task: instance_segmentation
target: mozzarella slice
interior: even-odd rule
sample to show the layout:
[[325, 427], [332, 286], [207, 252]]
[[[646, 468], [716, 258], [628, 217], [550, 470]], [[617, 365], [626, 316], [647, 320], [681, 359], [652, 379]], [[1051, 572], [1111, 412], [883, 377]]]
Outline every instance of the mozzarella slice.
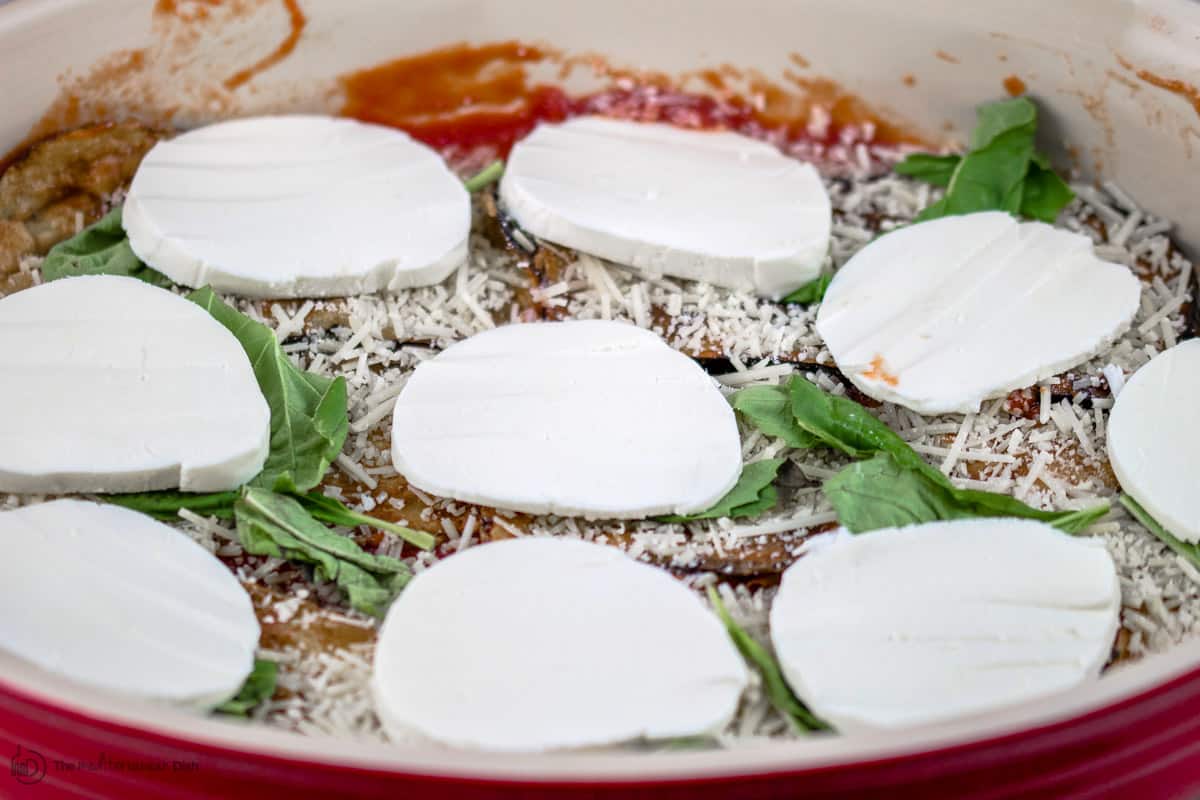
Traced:
[[615, 548], [566, 539], [524, 538], [477, 546], [447, 559], [416, 576], [388, 612], [376, 649], [372, 687], [385, 730], [396, 740], [418, 736], [448, 745], [514, 752], [541, 751], [717, 733], [732, 718], [747, 680], [746, 667], [719, 623], [695, 594], [662, 570], [635, 561]]
[[1101, 540], [1068, 536], [1041, 522], [1015, 519], [967, 519], [850, 535], [842, 531], [825, 537], [785, 572], [770, 614], [771, 637], [788, 683], [800, 698], [841, 732], [914, 726], [992, 710], [1069, 689], [1098, 674], [1108, 658], [1119, 623], [1120, 589], [1113, 561]]
[[831, 203], [814, 167], [784, 156], [774, 146], [733, 133], [685, 130], [668, 125], [627, 122], [596, 117], [579, 117], [560, 124], [542, 124], [512, 149], [499, 193], [507, 209], [525, 230], [539, 237], [617, 262], [661, 273], [778, 298], [817, 277], [830, 244]]
[[198, 708], [210, 708], [235, 695], [252, 669], [260, 630], [250, 599], [233, 574], [220, 561], [184, 534], [139, 513], [115, 506], [72, 500], [59, 500], [0, 513], [0, 539], [6, 551], [0, 562], [0, 607], [7, 610], [0, 618], [0, 648], [68, 679], [112, 692]]
[[654, 333], [615, 321], [573, 321], [505, 326], [473, 336], [418, 366], [397, 399], [393, 417], [392, 452], [395, 468], [416, 488], [453, 499], [537, 514], [549, 513], [597, 518], [635, 518], [668, 513], [686, 514], [708, 509], [736, 483], [741, 467], [740, 441], [734, 414], [711, 378], [691, 360], [669, 347]]
[[269, 447], [270, 412], [244, 351], [233, 335], [200, 307], [179, 296], [129, 277], [91, 276], [60, 280], [0, 299], [0, 374], [4, 375], [0, 401], [0, 492], [124, 492], [177, 488], [192, 492], [227, 490], [243, 484], [262, 469]]
[[180, 284], [255, 297], [318, 297], [355, 294], [439, 283], [465, 261], [470, 223], [469, 194], [434, 151], [397, 130], [345, 119], [316, 116], [282, 116], [245, 119], [209, 125], [157, 143], [139, 166], [124, 204], [123, 223], [134, 251], [142, 260]]
[[1131, 377], [1117, 396], [1108, 423], [1107, 436], [1109, 457], [1115, 474], [1123, 489], [1173, 535], [1187, 542], [1200, 543], [1200, 495], [1197, 491], [1197, 477], [1200, 473], [1200, 375], [1200, 340], [1190, 340], [1160, 353]]
[[1037, 222], [1021, 223], [1003, 212], [981, 212], [915, 224], [881, 236], [852, 257], [835, 275], [817, 315], [816, 327], [841, 371], [863, 392], [878, 400], [894, 402], [924, 414], [978, 411], [984, 399], [996, 397], [1054, 375], [1091, 357], [1130, 326], [1140, 299], [1140, 283], [1126, 267], [1096, 258], [1090, 239]]

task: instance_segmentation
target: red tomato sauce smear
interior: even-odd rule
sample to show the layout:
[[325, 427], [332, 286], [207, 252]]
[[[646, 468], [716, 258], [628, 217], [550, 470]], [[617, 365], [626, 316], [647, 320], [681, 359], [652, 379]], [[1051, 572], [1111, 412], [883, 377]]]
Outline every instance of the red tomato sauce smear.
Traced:
[[[792, 85], [784, 86], [731, 67], [692, 73], [674, 80], [658, 73], [638, 73], [608, 69], [598, 57], [564, 57], [550, 49], [512, 41], [475, 46], [456, 45], [393, 61], [342, 76], [340, 82], [344, 100], [342, 115], [401, 129], [453, 159], [481, 153], [501, 158], [540, 122], [558, 122], [575, 116], [594, 114], [646, 122], [662, 122], [690, 129], [729, 130], [773, 142], [786, 152], [802, 151], [818, 157], [839, 146], [921, 144], [920, 138], [874, 113], [865, 103], [826, 79], [790, 77]], [[532, 67], [556, 66], [560, 79], [583, 66], [610, 83], [604, 88], [573, 96], [561, 87], [533, 81]], [[682, 89], [682, 85], [699, 83], [701, 89]]]

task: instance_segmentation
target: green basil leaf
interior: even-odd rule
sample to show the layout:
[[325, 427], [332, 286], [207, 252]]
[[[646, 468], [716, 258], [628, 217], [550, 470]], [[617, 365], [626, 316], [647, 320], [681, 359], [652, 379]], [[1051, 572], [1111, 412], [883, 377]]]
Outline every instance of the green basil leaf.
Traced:
[[496, 160], [479, 172], [464, 181], [464, 186], [469, 193], [475, 193], [501, 178], [505, 168], [504, 161]]
[[1182, 541], [1170, 533], [1159, 523], [1136, 501], [1128, 495], [1122, 494], [1119, 501], [1139, 523], [1176, 553], [1190, 562], [1200, 569], [1200, 546]]
[[341, 451], [348, 429], [346, 381], [341, 377], [333, 379], [300, 370], [286, 356], [269, 327], [248, 318], [220, 300], [210, 288], [206, 287], [190, 293], [187, 298], [204, 308], [239, 340], [248, 357], [271, 412], [270, 451], [263, 469], [251, 482], [252, 486], [299, 493], [306, 492], [319, 484], [333, 461]]
[[1084, 510], [1048, 511], [1033, 508], [1007, 495], [957, 488], [940, 472], [928, 464], [918, 469], [899, 462], [890, 452], [879, 452], [873, 458], [849, 465], [826, 481], [823, 488], [843, 527], [854, 533], [941, 520], [986, 517], [1019, 517], [1047, 522], [1069, 533], [1079, 532], [1107, 513], [1109, 508], [1106, 503]]
[[936, 482], [923, 472], [898, 464], [891, 454], [882, 452], [869, 459], [851, 464], [826, 480], [822, 488], [838, 516], [838, 523], [854, 534], [884, 528], [897, 527], [931, 521], [970, 517], [974, 515], [956, 506], [948, 497], [944, 486]]
[[372, 517], [349, 508], [337, 499], [325, 495], [316, 490], [295, 497], [314, 518], [326, 523], [347, 527], [365, 525], [394, 534], [423, 550], [428, 550], [432, 548], [436, 540], [431, 534]]
[[[760, 488], [753, 499], [739, 505], [733, 505], [724, 513], [711, 511], [705, 512], [707, 518], [717, 518], [722, 516], [730, 518], [747, 518], [756, 517], [775, 508], [778, 501], [777, 491], [773, 485], [768, 484]], [[722, 504], [730, 502], [723, 498]], [[739, 482], [745, 479], [739, 477]]]
[[274, 696], [277, 678], [277, 663], [256, 658], [253, 669], [236, 696], [218, 706], [213, 710], [217, 713], [239, 716], [246, 716], [252, 709]]
[[916, 222], [947, 216], [989, 210], [999, 210], [1049, 222], [1075, 197], [1068, 186], [1051, 170], [1047, 159], [1033, 149], [1038, 118], [1036, 106], [1025, 96], [983, 105], [979, 108], [977, 125], [972, 133], [968, 152], [963, 157], [926, 154], [912, 154], [896, 166], [896, 172], [947, 188], [943, 198], [925, 209], [915, 218]]
[[137, 511], [161, 520], [177, 520], [179, 510], [185, 508], [198, 514], [223, 519], [232, 519], [234, 515], [233, 507], [240, 495], [240, 491], [233, 491], [197, 494], [174, 491], [151, 492], [110, 495], [102, 497], [105, 501]]
[[1022, 216], [1053, 224], [1062, 209], [1074, 199], [1075, 195], [1067, 183], [1048, 167], [1043, 156], [1035, 155], [1035, 159], [1031, 161], [1025, 181], [1020, 212]]
[[[961, 160], [952, 175], [943, 198], [918, 214], [914, 221], [919, 222], [950, 215], [959, 215], [988, 210], [1000, 210], [1015, 214], [1020, 211], [1025, 178], [1034, 149], [1035, 120], [1031, 119], [1025, 123], [994, 135], [984, 149], [969, 151]], [[1032, 104], [1025, 101], [1031, 111]]]
[[782, 299], [783, 303], [812, 304], [822, 300], [832, 279], [832, 275], [823, 274], [800, 287]]
[[787, 386], [752, 386], [741, 389], [732, 396], [731, 403], [733, 408], [765, 435], [781, 438], [791, 447], [805, 449], [823, 445], [821, 440], [798, 425], [791, 409], [791, 396]]
[[170, 279], [141, 262], [132, 250], [122, 226], [122, 210], [118, 207], [98, 221], [74, 236], [52, 247], [41, 265], [43, 279], [48, 282], [63, 278], [87, 275], [113, 275], [133, 277], [159, 287], [167, 288], [173, 285]]
[[[949, 491], [955, 502], [970, 510], [974, 516], [985, 517], [994, 516], [1026, 518], [1045, 522], [1067, 533], [1076, 533], [1080, 532], [1109, 513], [1110, 505], [1106, 501], [1085, 509], [1053, 511], [1036, 509], [1008, 495], [961, 488], [951, 486]], [[930, 466], [929, 469], [938, 475], [943, 475]]]
[[828, 394], [802, 376], [793, 376], [788, 386], [791, 400], [791, 410], [798, 425], [825, 444], [855, 458], [866, 458], [880, 451], [893, 453], [901, 463], [914, 465], [924, 463], [904, 440], [860, 404], [848, 398]]
[[[794, 376], [788, 386], [795, 425], [825, 444], [859, 460], [825, 481], [824, 490], [838, 514], [839, 523], [854, 533], [930, 521], [972, 517], [1009, 516], [1042, 520], [1073, 534], [1108, 513], [1107, 503], [1083, 510], [1047, 511], [1033, 508], [1007, 495], [958, 488], [943, 474], [923, 459], [911, 446], [864, 407], [849, 398], [832, 396], [801, 376]], [[782, 422], [775, 417], [759, 414], [773, 431], [782, 428]], [[770, 410], [768, 394], [759, 392], [752, 400]], [[756, 417], [747, 417], [757, 424]]]
[[977, 109], [977, 122], [969, 141], [969, 151], [982, 150], [993, 146], [1002, 137], [1016, 130], [1025, 129], [1032, 135], [1037, 122], [1037, 109], [1031, 100], [1022, 96], [984, 104]]
[[710, 603], [725, 627], [728, 634], [743, 657], [753, 665], [761, 674], [765, 691], [770, 703], [790, 721], [797, 731], [814, 731], [827, 730], [830, 726], [814, 715], [793, 693], [788, 685], [776, 660], [768, 650], [760, 644], [734, 621], [723, 604], [715, 587], [710, 585], [707, 590]]
[[408, 567], [397, 559], [368, 553], [349, 537], [338, 534], [314, 519], [297, 499], [260, 488], [248, 488], [234, 507], [238, 532], [243, 548], [249, 553], [286, 559], [314, 565], [314, 577], [319, 581], [334, 581], [345, 594], [353, 607], [368, 614], [380, 615], [412, 576]]
[[775, 507], [777, 500], [777, 494], [772, 484], [785, 459], [766, 459], [745, 465], [734, 487], [712, 507], [702, 512], [690, 515], [673, 515], [656, 518], [663, 522], [680, 522], [727, 517], [731, 518], [756, 516]]
[[924, 153], [913, 153], [895, 165], [894, 169], [897, 173], [924, 181], [936, 186], [944, 187], [948, 185], [955, 169], [962, 157], [958, 155], [939, 155]]

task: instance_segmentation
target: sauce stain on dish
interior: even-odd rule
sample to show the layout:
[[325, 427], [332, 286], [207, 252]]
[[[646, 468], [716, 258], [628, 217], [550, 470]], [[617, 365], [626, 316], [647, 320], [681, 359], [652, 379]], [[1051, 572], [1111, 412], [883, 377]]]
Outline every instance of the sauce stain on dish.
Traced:
[[943, 50], [938, 49], [934, 54], [936, 58], [950, 64], [959, 64], [960, 62], [959, 58]]
[[1002, 84], [1006, 92], [1012, 97], [1017, 97], [1025, 93], [1027, 89], [1025, 82], [1021, 78], [1014, 74], [1008, 76], [1003, 79]]
[[[62, 89], [23, 143], [10, 154], [15, 156], [45, 136], [80, 126], [103, 122], [135, 120], [157, 127], [186, 127], [250, 112], [231, 92], [289, 56], [300, 40], [307, 20], [297, 0], [194, 0], [186, 4], [172, 0], [157, 0], [151, 17], [152, 31], [148, 47], [112, 52], [84, 71], [58, 76]], [[271, 52], [239, 70], [237, 54], [242, 58], [259, 44], [255, 31], [278, 22], [279, 10], [286, 12], [287, 32]], [[329, 87], [313, 81], [293, 92], [292, 103], [312, 110], [314, 99], [328, 94]]]
[[1117, 55], [1117, 59], [1124, 68], [1132, 72], [1143, 82], [1165, 90], [1181, 97], [1191, 104], [1196, 113], [1200, 116], [1200, 88], [1180, 79], [1163, 77], [1149, 70], [1137, 67], [1124, 57]]
[[275, 50], [254, 64], [236, 73], [225, 80], [223, 84], [226, 89], [233, 90], [253, 79], [258, 74], [268, 69], [278, 63], [291, 54], [299, 41], [307, 22], [307, 18], [300, 8], [296, 0], [283, 0], [283, 5], [288, 14], [290, 28], [288, 34]]
[[[783, 143], [857, 141], [920, 143], [921, 138], [887, 119], [831, 80], [787, 74], [788, 87], [779, 84], [754, 71], [722, 66], [686, 73], [674, 79], [660, 72], [639, 72], [613, 66], [596, 54], [564, 56], [555, 49], [512, 41], [482, 45], [458, 44], [346, 74], [340, 80], [344, 103], [340, 113], [365, 121], [398, 127], [434, 148], [466, 151], [486, 147], [501, 157], [539, 122], [559, 122], [574, 116], [595, 114], [647, 122], [666, 122], [685, 128], [730, 130]], [[532, 69], [557, 65], [560, 81], [582, 67], [608, 86], [572, 97], [559, 87], [536, 82]]]
[[[245, 0], [196, 0], [181, 5], [177, 0], [156, 0], [152, 17], [158, 22], [170, 17], [189, 25], [208, 22], [212, 17], [212, 10], [223, 9], [228, 19], [239, 19], [252, 13], [263, 4], [262, 0], [256, 3]], [[261, 73], [283, 60], [294, 50], [307, 24], [307, 18], [296, 0], [281, 0], [282, 7], [287, 15], [288, 31], [282, 41], [268, 54], [254, 63], [234, 73], [221, 83], [230, 92], [245, 84]]]
[[193, 0], [182, 8], [176, 0], [156, 0], [153, 14], [175, 16], [187, 21], [207, 19], [209, 14], [208, 8], [222, 5], [223, 0]]

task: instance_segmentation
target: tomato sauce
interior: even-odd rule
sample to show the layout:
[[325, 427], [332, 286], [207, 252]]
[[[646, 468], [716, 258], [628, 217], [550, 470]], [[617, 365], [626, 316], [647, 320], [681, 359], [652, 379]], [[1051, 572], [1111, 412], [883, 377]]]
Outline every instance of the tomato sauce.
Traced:
[[[438, 150], [461, 153], [485, 148], [501, 158], [541, 121], [556, 122], [578, 115], [596, 114], [648, 122], [664, 122], [687, 128], [731, 130], [786, 146], [800, 142], [828, 145], [864, 141], [882, 144], [917, 143], [921, 140], [871, 111], [865, 104], [830, 81], [787, 76], [793, 86], [779, 85], [730, 67], [693, 73], [674, 81], [658, 73], [641, 74], [607, 68], [598, 57], [565, 59], [554, 50], [512, 41], [476, 46], [462, 44], [396, 60], [342, 76], [343, 115], [402, 129]], [[574, 96], [559, 87], [532, 81], [529, 68], [542, 64], [558, 65], [560, 78], [584, 64], [609, 79], [610, 87]], [[690, 91], [681, 87], [687, 81], [702, 83], [706, 91]], [[809, 124], [814, 114], [823, 113], [826, 122], [817, 126]]]

